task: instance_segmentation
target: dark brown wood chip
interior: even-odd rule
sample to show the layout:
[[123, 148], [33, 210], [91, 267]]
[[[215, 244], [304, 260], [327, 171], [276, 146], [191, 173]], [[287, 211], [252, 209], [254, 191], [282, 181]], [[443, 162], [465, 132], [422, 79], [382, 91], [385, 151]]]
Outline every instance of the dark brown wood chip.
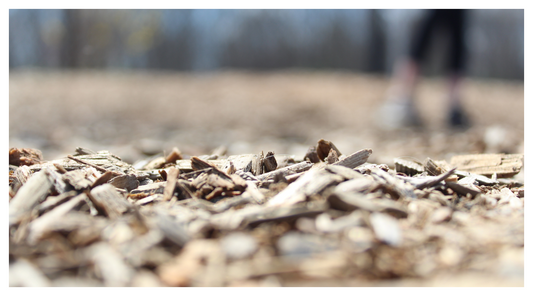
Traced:
[[9, 151], [9, 164], [17, 166], [38, 164], [43, 161], [42, 153], [40, 150], [29, 148], [11, 148]]
[[193, 170], [200, 170], [209, 168], [213, 168], [217, 167], [195, 156], [194, 156], [192, 157], [191, 158], [191, 166]]
[[316, 149], [318, 158], [322, 161], [325, 161], [326, 158], [329, 154], [330, 150], [335, 150], [338, 156], [342, 155], [342, 154], [332, 142], [324, 140], [325, 139], [320, 139], [317, 144], [317, 148]]
[[183, 159], [183, 157], [180, 151], [177, 147], [174, 147], [171, 153], [165, 158], [165, 162], [168, 163], [174, 163], [177, 161], [175, 160], [179, 160]]
[[306, 160], [312, 163], [316, 163], [320, 162], [320, 160], [317, 153], [317, 148], [314, 146], [310, 146], [304, 157], [304, 160]]
[[273, 171], [277, 169], [277, 162], [274, 156], [274, 153], [269, 151], [264, 158], [263, 162], [264, 170], [265, 174], [267, 172]]
[[116, 173], [109, 171], [103, 174], [97, 179], [95, 181], [92, 185], [91, 188], [104, 184], [111, 180], [112, 178], [116, 177]]

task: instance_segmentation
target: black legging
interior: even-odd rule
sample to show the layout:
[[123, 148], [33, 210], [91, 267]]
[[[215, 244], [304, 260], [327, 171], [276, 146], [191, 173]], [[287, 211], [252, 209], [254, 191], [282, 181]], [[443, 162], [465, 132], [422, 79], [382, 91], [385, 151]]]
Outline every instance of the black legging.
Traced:
[[450, 36], [448, 68], [454, 73], [460, 72], [464, 69], [465, 59], [465, 39], [464, 41], [466, 11], [459, 9], [437, 9], [435, 10], [430, 10], [420, 26], [419, 30], [415, 32], [414, 41], [410, 50], [410, 56], [415, 62], [420, 63], [424, 57], [432, 37], [435, 33], [435, 29], [440, 27], [441, 29], [449, 31]]

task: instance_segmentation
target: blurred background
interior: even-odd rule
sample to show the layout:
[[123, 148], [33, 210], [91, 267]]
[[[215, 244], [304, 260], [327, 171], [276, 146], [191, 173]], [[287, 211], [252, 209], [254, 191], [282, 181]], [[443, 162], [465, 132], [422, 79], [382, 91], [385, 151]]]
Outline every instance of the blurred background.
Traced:
[[[424, 11], [420, 10], [229, 10], [55, 10], [10, 10], [9, 60], [11, 69], [26, 67], [56, 68], [127, 69], [157, 69], [187, 71], [209, 71], [231, 68], [258, 70], [270, 70], [290, 68], [335, 69], [375, 73], [389, 73], [394, 61], [405, 51], [413, 29], [420, 21]], [[513, 79], [522, 80], [524, 71], [524, 10], [493, 10], [481, 9], [471, 11], [466, 34], [468, 39], [467, 46], [470, 56], [468, 74], [475, 77]], [[443, 46], [436, 45], [427, 74], [439, 74], [439, 56], [443, 56]]]
[[168, 151], [175, 146], [189, 155], [206, 154], [223, 144], [230, 154], [266, 152], [288, 153], [302, 159], [307, 149], [321, 138], [332, 141], [346, 155], [363, 148], [373, 148], [372, 162], [389, 163], [397, 156], [444, 159], [454, 154], [492, 152], [523, 153], [524, 123], [524, 10], [470, 10], [465, 31], [467, 58], [463, 97], [464, 104], [472, 119], [472, 128], [460, 132], [449, 130], [443, 122], [445, 117], [445, 39], [436, 39], [421, 70], [423, 78], [417, 88], [416, 97], [425, 125], [425, 130], [384, 131], [377, 128], [375, 111], [384, 100], [395, 62], [406, 53], [414, 29], [421, 21], [424, 10], [65, 10], [12, 10], [9, 14], [10, 120], [10, 146], [42, 149], [46, 160], [64, 156], [80, 146], [97, 150], [107, 149], [131, 162], [153, 154]]

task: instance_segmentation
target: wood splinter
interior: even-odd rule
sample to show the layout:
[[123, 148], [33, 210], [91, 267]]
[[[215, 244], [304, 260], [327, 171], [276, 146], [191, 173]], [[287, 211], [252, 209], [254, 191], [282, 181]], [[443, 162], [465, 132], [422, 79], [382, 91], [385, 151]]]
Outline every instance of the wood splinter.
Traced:
[[77, 158], [71, 155], [67, 155], [68, 158], [75, 161], [92, 167], [103, 173], [110, 172], [116, 174], [118, 177], [118, 175], [122, 175], [123, 173], [111, 171], [108, 170], [99, 166], [92, 164], [83, 160]]
[[163, 197], [163, 201], [168, 201], [172, 198], [174, 190], [175, 190], [177, 180], [179, 173], [179, 169], [175, 168], [170, 168], [167, 175], [167, 182], [164, 190]]

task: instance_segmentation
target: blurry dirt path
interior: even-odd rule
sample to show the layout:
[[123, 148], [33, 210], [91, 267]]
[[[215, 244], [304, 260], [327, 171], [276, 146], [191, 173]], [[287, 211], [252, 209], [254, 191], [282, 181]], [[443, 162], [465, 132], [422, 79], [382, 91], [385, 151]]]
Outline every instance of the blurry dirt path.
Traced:
[[219, 145], [228, 146], [228, 154], [255, 153], [272, 150], [276, 153], [290, 153], [302, 158], [308, 148], [321, 138], [333, 141], [343, 154], [371, 147], [374, 151], [369, 162], [392, 164], [392, 158], [403, 155], [420, 158], [449, 159], [453, 154], [491, 152], [523, 153], [524, 131], [524, 83], [487, 80], [466, 80], [464, 86], [465, 105], [475, 125], [469, 130], [461, 133], [447, 130], [444, 124], [446, 112], [444, 97], [445, 81], [441, 79], [424, 79], [418, 90], [417, 99], [427, 128], [423, 131], [382, 132], [375, 127], [376, 111], [382, 101], [389, 81], [382, 77], [343, 72], [292, 71], [259, 73], [253, 72], [225, 72], [198, 74], [167, 72], [114, 72], [92, 71], [60, 72], [18, 71], [10, 73], [9, 121], [10, 147], [29, 147], [42, 149], [45, 159], [53, 159], [73, 152], [76, 146], [100, 150], [107, 149], [131, 162], [144, 157], [143, 153], [153, 153], [167, 151], [176, 146], [186, 154], [193, 155], [208, 153]]

